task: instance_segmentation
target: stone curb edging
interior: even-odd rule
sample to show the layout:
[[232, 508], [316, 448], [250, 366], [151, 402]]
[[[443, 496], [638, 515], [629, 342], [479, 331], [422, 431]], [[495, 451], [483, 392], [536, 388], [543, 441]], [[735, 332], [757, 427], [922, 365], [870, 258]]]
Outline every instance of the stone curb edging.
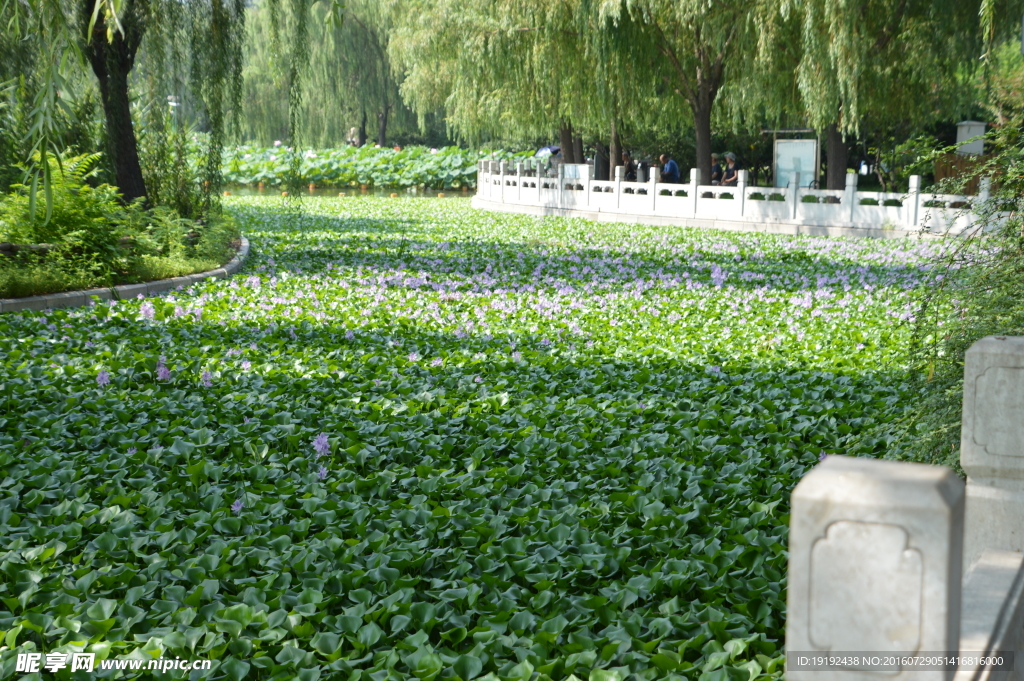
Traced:
[[118, 299], [123, 300], [135, 298], [140, 294], [148, 296], [167, 291], [182, 286], [188, 286], [208, 278], [224, 278], [234, 274], [239, 270], [249, 254], [250, 247], [248, 239], [242, 236], [239, 251], [227, 264], [215, 269], [186, 276], [144, 283], [123, 285], [107, 288], [100, 288], [10, 299], [0, 299], [0, 313], [20, 311], [39, 311], [47, 309], [82, 306], [87, 304], [95, 297], [104, 300]]
[[477, 196], [472, 199], [472, 207], [491, 211], [542, 216], [576, 217], [601, 222], [635, 223], [656, 226], [672, 226], [719, 229], [725, 231], [800, 236], [858, 237], [890, 239], [909, 238], [937, 239], [942, 238], [942, 234], [896, 228], [886, 229], [871, 227], [853, 227], [833, 225], [807, 225], [790, 221], [748, 221], [706, 218], [641, 215], [593, 210], [519, 204], [501, 203]]

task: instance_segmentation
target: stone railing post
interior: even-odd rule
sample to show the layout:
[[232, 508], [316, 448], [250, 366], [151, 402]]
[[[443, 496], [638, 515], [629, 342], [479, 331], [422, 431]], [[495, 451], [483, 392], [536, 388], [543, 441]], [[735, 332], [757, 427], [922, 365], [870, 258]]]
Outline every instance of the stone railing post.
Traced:
[[975, 342], [967, 352], [965, 362], [960, 454], [962, 467], [967, 476], [967, 528], [965, 534], [965, 565], [970, 565], [988, 548], [1024, 552], [1024, 337], [990, 336]]
[[[974, 203], [979, 205], [972, 206], [972, 216], [971, 223], [973, 224], [978, 217], [977, 209], [989, 201], [991, 197], [991, 189], [992, 179], [989, 177], [982, 177], [979, 182], [979, 190], [976, 199]], [[989, 224], [990, 229], [996, 226]]]
[[[968, 661], [957, 673], [953, 681], [1015, 681], [1021, 677], [1024, 642], [1024, 555], [1017, 552], [986, 549], [964, 578], [961, 600], [962, 612], [960, 635], [960, 652], [964, 657], [971, 658], [980, 653], [986, 656], [1001, 657], [1008, 667], [998, 670]], [[1016, 674], [1007, 674], [1010, 669], [1017, 669]]]
[[979, 191], [977, 198], [979, 202], [983, 202], [988, 201], [991, 197], [991, 191], [992, 179], [989, 177], [982, 177], [979, 182]]
[[565, 181], [565, 164], [560, 162], [557, 166], [557, 174], [556, 185], [558, 190], [556, 194], [556, 201], [558, 206], [561, 207], [566, 203], [563, 199], [565, 189], [564, 185]]
[[505, 200], [506, 186], [508, 170], [508, 162], [504, 160], [499, 162], [499, 183], [501, 200], [504, 204]]
[[699, 193], [699, 187], [701, 179], [701, 172], [699, 168], [692, 168], [690, 171], [690, 180], [688, 190], [688, 201], [687, 203], [690, 208], [690, 214], [696, 216], [696, 211]]
[[921, 188], [921, 176], [917, 175], [912, 175], [909, 179], [909, 185], [907, 201], [909, 202], [909, 210], [907, 211], [908, 219], [908, 226], [917, 228], [920, 218]]
[[843, 216], [847, 222], [853, 223], [856, 203], [856, 191], [859, 178], [858, 174], [848, 172], [846, 175], [844, 193], [841, 203], [843, 207]]
[[524, 173], [524, 161], [517, 161], [515, 165], [516, 171], [516, 184], [517, 190], [516, 194], [518, 203], [522, 203], [522, 188]]
[[950, 681], [952, 671], [917, 671], [910, 677], [898, 666], [881, 675], [876, 668], [851, 667], [809, 667], [804, 664], [811, 655], [850, 652], [877, 654], [952, 653], [959, 650], [962, 541], [964, 532], [964, 483], [950, 470], [942, 467], [862, 458], [830, 456], [804, 477], [792, 493], [790, 530], [786, 635], [787, 681], [864, 681], [881, 678]]
[[745, 170], [739, 170], [737, 173], [737, 185], [736, 190], [737, 194], [735, 198], [738, 202], [739, 210], [738, 214], [742, 217], [744, 215], [745, 207], [745, 199], [747, 186], [749, 179], [749, 173]]
[[592, 184], [595, 173], [595, 169], [593, 165], [585, 165], [581, 167], [582, 176], [581, 181], [584, 194], [583, 205], [589, 207], [592, 191]]
[[791, 207], [790, 214], [792, 219], [796, 219], [798, 215], [799, 205], [799, 186], [801, 173], [797, 172], [791, 172], [787, 189], [787, 197]]
[[615, 191], [615, 202], [616, 210], [620, 210], [621, 206], [622, 184], [625, 178], [625, 166], [616, 166], [614, 170]]
[[661, 181], [661, 167], [655, 164], [650, 167], [650, 174], [648, 180], [649, 187], [648, 192], [650, 199], [651, 212], [654, 213], [657, 202], [657, 195], [660, 190], [658, 185]]

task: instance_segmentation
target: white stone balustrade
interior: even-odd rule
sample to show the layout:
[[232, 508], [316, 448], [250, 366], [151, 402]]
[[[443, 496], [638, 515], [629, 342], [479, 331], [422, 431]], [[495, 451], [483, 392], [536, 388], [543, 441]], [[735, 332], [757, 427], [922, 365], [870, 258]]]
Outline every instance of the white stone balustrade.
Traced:
[[965, 535], [965, 564], [969, 565], [980, 556], [984, 549], [991, 548], [1024, 552], [1024, 337], [987, 337], [975, 343], [966, 354], [964, 383], [963, 416], [961, 431], [961, 465], [967, 476], [967, 531]]
[[[968, 477], [965, 485], [949, 468], [862, 458], [829, 457], [804, 477], [792, 494], [786, 644], [789, 681], [866, 681], [870, 679], [934, 681], [1024, 681], [1024, 337], [994, 337], [978, 340], [966, 354], [961, 451], [961, 464]], [[958, 668], [855, 665], [809, 666], [800, 662], [842, 652], [864, 655], [958, 655], [967, 661]], [[990, 667], [967, 659], [1001, 655], [1004, 667]]]
[[975, 225], [975, 218], [969, 208], [973, 202], [988, 199], [990, 183], [983, 183], [978, 197], [922, 193], [920, 176], [911, 176], [907, 192], [857, 192], [857, 174], [848, 174], [844, 190], [801, 189], [799, 174], [793, 173], [785, 188], [751, 186], [747, 172], [741, 171], [737, 187], [702, 185], [696, 169], [692, 169], [689, 183], [669, 184], [662, 182], [659, 168], [653, 165], [645, 182], [625, 182], [623, 166], [617, 166], [611, 181], [596, 181], [591, 164], [556, 164], [557, 172], [537, 168], [534, 159], [528, 159], [522, 171], [494, 162], [481, 162], [475, 205], [488, 209], [539, 214], [562, 214], [601, 220], [683, 225], [781, 233], [897, 237], [924, 232], [936, 234], [961, 233]]
[[[829, 457], [804, 477], [792, 494], [786, 645], [790, 655], [847, 652], [898, 655], [958, 649], [964, 493], [964, 484], [952, 471], [941, 467], [844, 457]], [[855, 664], [841, 669], [835, 677], [857, 681], [879, 678], [877, 672]], [[797, 671], [790, 668], [786, 678], [795, 681], [826, 678], [821, 670]], [[936, 681], [951, 678], [943, 672], [913, 672], [915, 680]], [[908, 670], [897, 670], [897, 678]]]

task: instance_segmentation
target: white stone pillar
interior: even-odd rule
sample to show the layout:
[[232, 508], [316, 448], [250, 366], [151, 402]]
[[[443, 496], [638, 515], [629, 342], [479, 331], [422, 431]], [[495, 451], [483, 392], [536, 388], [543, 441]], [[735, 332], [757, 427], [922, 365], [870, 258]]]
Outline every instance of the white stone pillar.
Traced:
[[979, 202], [983, 202], [988, 201], [991, 197], [991, 189], [992, 179], [989, 177], [982, 177], [979, 182], [979, 192], [977, 198]]
[[856, 196], [856, 192], [859, 176], [857, 173], [848, 173], [846, 175], [844, 194], [841, 202], [844, 209], [843, 216], [848, 223], [854, 223], [855, 208], [857, 200]]
[[506, 187], [508, 168], [508, 162], [504, 160], [499, 162], [499, 182], [501, 201], [503, 204], [505, 201]]
[[615, 196], [615, 205], [617, 211], [621, 209], [622, 181], [623, 183], [625, 176], [625, 166], [615, 166], [614, 175], [615, 186], [614, 190]]
[[1017, 552], [986, 549], [965, 577], [962, 592], [962, 608], [960, 650], [963, 656], [970, 659], [979, 653], [1002, 656], [1005, 664], [1009, 663], [1009, 652], [1013, 658], [1012, 668], [1016, 671], [988, 669], [979, 664], [966, 663], [957, 673], [953, 681], [1020, 681], [1024, 676], [1024, 666], [1021, 662], [1024, 649], [1024, 555]]
[[524, 173], [524, 162], [520, 160], [516, 162], [516, 182], [517, 190], [516, 194], [517, 198], [517, 203], [522, 203], [522, 188]]
[[907, 200], [909, 203], [909, 210], [907, 211], [908, 219], [908, 225], [913, 228], [917, 227], [920, 219], [921, 187], [921, 176], [917, 175], [912, 175], [909, 179], [909, 187]]
[[560, 162], [557, 166], [557, 174], [556, 185], [557, 189], [556, 198], [557, 205], [560, 207], [566, 203], [563, 199], [565, 190], [564, 186], [565, 180], [565, 164]]
[[791, 206], [790, 214], [792, 219], [796, 219], [798, 215], [799, 205], [799, 186], [801, 173], [797, 172], [791, 172], [787, 189], [787, 199]]
[[661, 167], [655, 164], [650, 167], [650, 175], [648, 179], [649, 188], [648, 189], [648, 193], [650, 197], [650, 211], [653, 215], [655, 211], [657, 203], [657, 195], [660, 190], [658, 185], [661, 181]]
[[786, 640], [788, 681], [948, 681], [954, 672], [892, 669], [887, 674], [857, 665], [812, 670], [800, 666], [800, 656], [849, 652], [877, 655], [924, 652], [949, 653], [959, 650], [962, 539], [964, 528], [964, 483], [950, 470], [944, 467], [831, 455], [801, 479], [791, 496]]
[[692, 168], [690, 171], [690, 180], [688, 188], [689, 199], [687, 203], [690, 208], [691, 215], [696, 215], [696, 211], [699, 192], [699, 187], [701, 179], [701, 172], [699, 168]]
[[965, 360], [960, 455], [961, 465], [967, 476], [967, 528], [965, 534], [965, 565], [970, 566], [986, 548], [1024, 552], [1024, 337], [990, 336], [977, 341], [967, 352]]
[[737, 183], [735, 200], [738, 201], [739, 212], [738, 213], [740, 217], [744, 216], [745, 208], [745, 202], [746, 190], [749, 179], [749, 174], [747, 170], [739, 170], [737, 173]]
[[584, 194], [583, 204], [585, 207], [589, 207], [593, 186], [592, 188], [592, 184], [595, 173], [594, 172], [594, 166], [589, 164], [581, 166], [581, 173], [582, 171], [581, 182]]

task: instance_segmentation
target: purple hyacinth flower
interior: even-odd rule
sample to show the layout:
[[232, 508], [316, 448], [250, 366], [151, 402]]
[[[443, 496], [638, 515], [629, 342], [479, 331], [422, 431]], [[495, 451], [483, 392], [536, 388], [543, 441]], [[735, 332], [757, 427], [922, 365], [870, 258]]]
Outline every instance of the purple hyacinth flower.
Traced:
[[97, 376], [96, 381], [98, 385], [102, 387], [108, 385], [110, 382], [110, 376], [109, 372], [105, 370], [101, 370]]
[[314, 439], [313, 446], [317, 456], [318, 457], [326, 455], [330, 453], [330, 446], [327, 434], [326, 433], [321, 433]]
[[318, 470], [317, 475], [320, 480], [324, 480], [328, 474], [328, 470], [322, 465], [320, 465]]
[[234, 502], [230, 507], [233, 512], [237, 514], [241, 511], [244, 506], [243, 500], [239, 498], [239, 499]]
[[203, 372], [201, 379], [203, 387], [212, 387], [212, 376], [208, 370]]
[[156, 373], [157, 379], [161, 381], [165, 381], [170, 380], [171, 376], [171, 372], [161, 359], [158, 363], [156, 369]]
[[153, 320], [155, 316], [155, 308], [151, 303], [147, 301], [142, 304], [140, 308], [141, 313], [143, 318], [149, 320]]

